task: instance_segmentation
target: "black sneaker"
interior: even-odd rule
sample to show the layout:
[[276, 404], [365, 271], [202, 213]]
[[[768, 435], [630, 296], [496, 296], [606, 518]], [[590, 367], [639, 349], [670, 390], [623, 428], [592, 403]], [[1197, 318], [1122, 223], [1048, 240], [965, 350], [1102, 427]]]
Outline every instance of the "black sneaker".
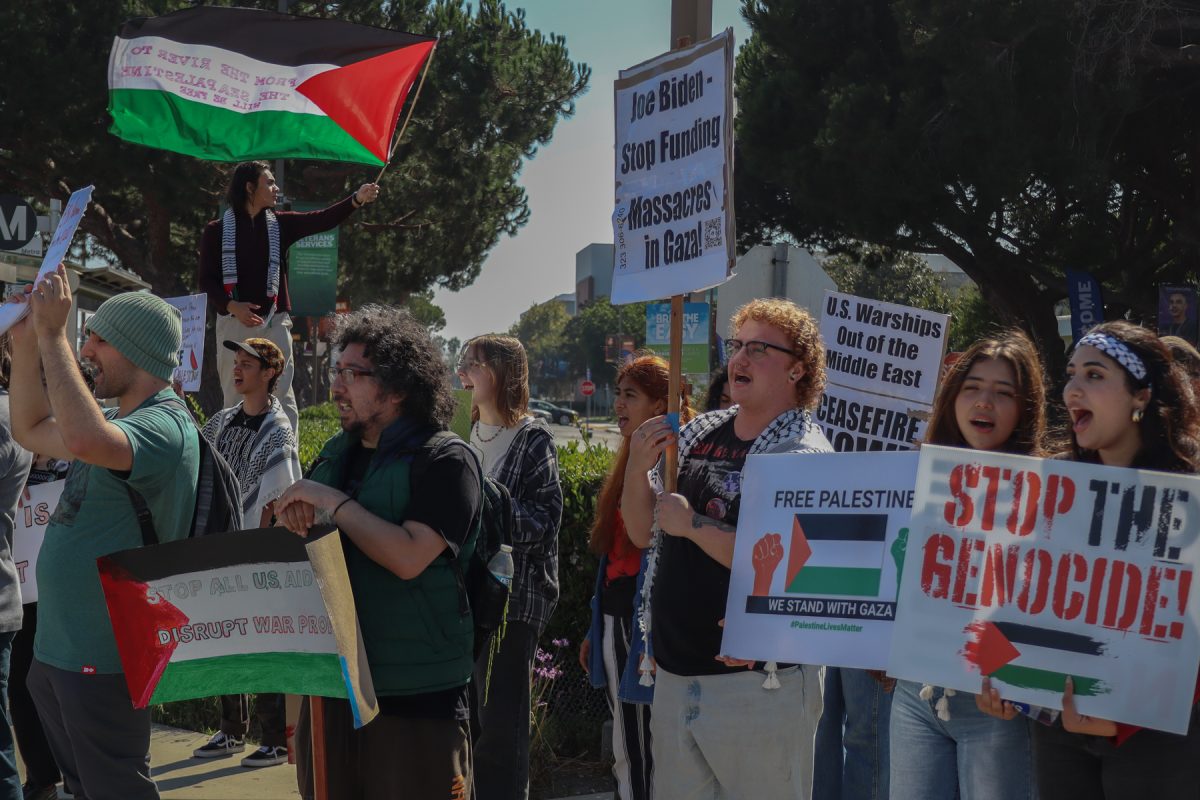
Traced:
[[244, 751], [245, 744], [243, 739], [231, 736], [219, 731], [213, 735], [209, 742], [203, 746], [193, 751], [193, 758], [214, 758], [227, 756]]
[[22, 786], [22, 796], [23, 800], [57, 800], [58, 796], [57, 788], [55, 785], [43, 786], [37, 786], [27, 782]]
[[241, 766], [251, 768], [272, 766], [287, 763], [288, 755], [286, 747], [259, 746], [259, 748], [241, 760]]

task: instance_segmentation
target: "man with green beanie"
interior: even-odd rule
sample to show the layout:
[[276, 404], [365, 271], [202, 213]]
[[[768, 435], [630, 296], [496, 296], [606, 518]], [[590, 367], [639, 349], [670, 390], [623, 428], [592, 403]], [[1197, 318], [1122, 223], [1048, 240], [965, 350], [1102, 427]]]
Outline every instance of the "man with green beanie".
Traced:
[[[117, 409], [100, 409], [84, 383], [66, 333], [73, 300], [64, 267], [27, 289], [25, 300], [33, 312], [10, 330], [13, 340], [11, 408], [14, 438], [28, 450], [72, 461], [61, 500], [49, 522], [37, 566], [40, 606], [33, 661], [27, 682], [68, 791], [91, 800], [140, 800], [160, 797], [149, 770], [150, 711], [132, 708], [97, 572], [97, 557], [142, 545], [140, 529], [127, 489], [132, 488], [144, 497], [161, 541], [186, 537], [194, 510], [199, 460], [199, 436], [188, 414], [169, 388], [181, 341], [180, 313], [161, 299], [144, 292], [120, 294], [104, 302], [89, 320], [80, 356], [95, 369], [96, 397], [117, 400]], [[45, 371], [46, 391], [41, 389], [39, 363]]]

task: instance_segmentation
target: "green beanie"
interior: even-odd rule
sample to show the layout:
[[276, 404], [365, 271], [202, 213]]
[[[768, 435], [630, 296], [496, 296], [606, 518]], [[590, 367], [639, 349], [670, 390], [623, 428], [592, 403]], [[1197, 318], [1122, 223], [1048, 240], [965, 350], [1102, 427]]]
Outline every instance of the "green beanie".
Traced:
[[177, 309], [158, 297], [142, 290], [115, 295], [104, 302], [86, 324], [87, 331], [97, 334], [137, 367], [162, 380], [170, 381], [178, 365], [182, 336], [181, 314]]

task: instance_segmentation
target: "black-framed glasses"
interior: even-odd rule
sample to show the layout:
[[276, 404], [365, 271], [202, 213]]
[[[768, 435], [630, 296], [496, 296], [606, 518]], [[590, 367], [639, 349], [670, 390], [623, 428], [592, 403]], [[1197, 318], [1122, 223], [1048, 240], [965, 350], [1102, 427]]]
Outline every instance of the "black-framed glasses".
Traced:
[[358, 377], [367, 376], [372, 376], [375, 374], [373, 370], [367, 370], [351, 367], [345, 367], [341, 368], [331, 368], [327, 371], [331, 386], [340, 377], [344, 385], [351, 386]]
[[760, 340], [751, 340], [744, 342], [738, 339], [727, 339], [724, 346], [727, 357], [732, 358], [744, 348], [751, 360], [758, 360], [764, 357], [769, 349], [774, 349], [796, 357], [800, 357], [791, 349]]

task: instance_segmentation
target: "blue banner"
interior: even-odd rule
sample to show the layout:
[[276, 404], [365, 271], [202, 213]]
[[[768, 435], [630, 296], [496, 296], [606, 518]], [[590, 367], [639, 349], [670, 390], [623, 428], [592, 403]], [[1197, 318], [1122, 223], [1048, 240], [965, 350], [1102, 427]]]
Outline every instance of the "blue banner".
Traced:
[[1102, 292], [1100, 284], [1090, 273], [1067, 270], [1066, 274], [1071, 311], [1072, 342], [1077, 341], [1092, 327], [1104, 321]]

